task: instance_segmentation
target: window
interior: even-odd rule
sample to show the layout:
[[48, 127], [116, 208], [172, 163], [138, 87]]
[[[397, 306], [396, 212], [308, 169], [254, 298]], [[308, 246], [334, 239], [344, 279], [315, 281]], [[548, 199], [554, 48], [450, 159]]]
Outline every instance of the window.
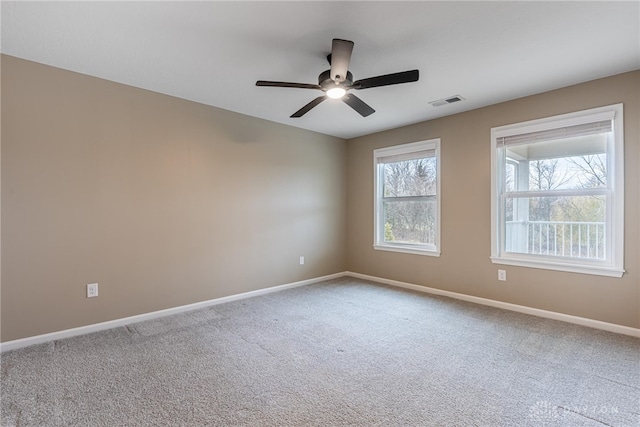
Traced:
[[623, 194], [623, 105], [619, 104], [600, 108], [491, 129], [492, 160], [492, 262], [497, 263], [618, 277], [623, 275]]
[[375, 190], [375, 232], [374, 249], [438, 256], [440, 252], [440, 169], [438, 162], [440, 147], [440, 139], [429, 140], [374, 150]]

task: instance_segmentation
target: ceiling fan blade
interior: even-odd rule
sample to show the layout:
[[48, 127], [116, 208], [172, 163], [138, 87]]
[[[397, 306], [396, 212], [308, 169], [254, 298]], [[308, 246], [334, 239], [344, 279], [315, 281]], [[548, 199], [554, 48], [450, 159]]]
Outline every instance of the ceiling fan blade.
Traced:
[[321, 86], [316, 84], [294, 83], [289, 82], [267, 81], [260, 80], [256, 82], [256, 86], [277, 87], [299, 88], [304, 89], [315, 89], [322, 90]]
[[375, 112], [375, 110], [359, 98], [352, 94], [347, 94], [342, 97], [342, 99], [344, 102], [364, 117], [366, 117]]
[[292, 115], [291, 114], [290, 118], [297, 118], [301, 117], [313, 108], [322, 102], [327, 99], [327, 96], [321, 96], [314, 99]]
[[343, 82], [346, 78], [354, 44], [352, 41], [337, 39], [333, 39], [332, 43], [331, 64], [331, 70], [330, 77], [337, 83]]
[[419, 70], [408, 71], [384, 75], [359, 80], [353, 83], [352, 88], [355, 89], [361, 89], [405, 83], [418, 81], [419, 77]]

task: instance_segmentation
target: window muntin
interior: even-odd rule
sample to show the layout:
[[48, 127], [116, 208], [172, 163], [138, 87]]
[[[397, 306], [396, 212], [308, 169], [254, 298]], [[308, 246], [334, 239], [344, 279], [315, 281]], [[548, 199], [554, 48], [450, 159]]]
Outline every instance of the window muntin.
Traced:
[[623, 205], [622, 104], [562, 116], [492, 129], [492, 261], [500, 263], [613, 276], [622, 276]]
[[439, 140], [425, 141], [380, 149], [374, 151], [375, 187], [375, 241], [374, 245], [376, 249], [433, 255], [439, 255], [439, 230], [440, 224], [439, 213], [439, 169], [438, 165], [439, 147]]

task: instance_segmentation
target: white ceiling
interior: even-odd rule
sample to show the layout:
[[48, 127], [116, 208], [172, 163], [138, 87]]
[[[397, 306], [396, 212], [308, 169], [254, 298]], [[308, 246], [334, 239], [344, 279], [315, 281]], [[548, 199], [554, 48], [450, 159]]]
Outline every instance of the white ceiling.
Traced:
[[[2, 53], [238, 112], [244, 114], [344, 138], [350, 138], [455, 113], [640, 68], [640, 1], [564, 2], [484, 2], [384, 1], [366, 2], [220, 2], [216, 1], [184, 2], [21, 2], [1, 1]], [[355, 41], [350, 70], [357, 79], [419, 68], [419, 82], [357, 91], [357, 95], [377, 111], [365, 119], [339, 100], [326, 101], [298, 120], [288, 116], [322, 93], [303, 89], [255, 87], [256, 79], [316, 83], [319, 73], [329, 68], [326, 59], [333, 37]], [[454, 95], [461, 95], [466, 101], [434, 108], [428, 102]]]

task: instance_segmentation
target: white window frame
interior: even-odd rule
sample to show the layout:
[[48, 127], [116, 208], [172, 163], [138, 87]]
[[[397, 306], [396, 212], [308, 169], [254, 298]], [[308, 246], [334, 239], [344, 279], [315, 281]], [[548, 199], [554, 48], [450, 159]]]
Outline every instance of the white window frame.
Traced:
[[[492, 263], [614, 277], [621, 277], [624, 273], [623, 263], [624, 257], [624, 172], [623, 103], [551, 117], [492, 128], [491, 133], [491, 231], [492, 238], [491, 257]], [[609, 145], [607, 151], [607, 180], [610, 197], [607, 204], [606, 223], [609, 248], [608, 259], [603, 261], [571, 259], [553, 256], [544, 256], [509, 252], [505, 251], [505, 214], [501, 196], [504, 186], [504, 175], [498, 156], [499, 145], [498, 140], [505, 137], [543, 131], [596, 122], [612, 119], [613, 141]]]
[[[440, 138], [428, 140], [410, 143], [389, 147], [377, 149], [373, 151], [374, 175], [374, 249], [379, 250], [414, 254], [440, 257], [441, 200], [441, 184], [440, 172], [441, 168], [440, 147]], [[436, 214], [434, 238], [434, 245], [418, 244], [407, 244], [384, 242], [383, 197], [383, 176], [380, 161], [381, 158], [393, 156], [410, 156], [421, 151], [434, 151], [436, 162], [436, 193], [435, 198], [436, 206], [435, 210]]]

